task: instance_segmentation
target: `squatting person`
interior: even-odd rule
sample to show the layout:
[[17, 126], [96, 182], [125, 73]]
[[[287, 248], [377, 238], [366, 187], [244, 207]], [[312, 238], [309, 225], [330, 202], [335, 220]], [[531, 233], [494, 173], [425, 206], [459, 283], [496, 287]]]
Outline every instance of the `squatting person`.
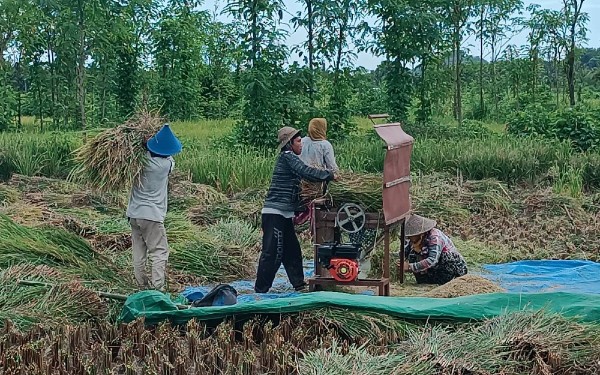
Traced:
[[[437, 221], [414, 214], [405, 222], [405, 234], [408, 240], [405, 246], [404, 256], [407, 261], [404, 264], [404, 272], [412, 272], [415, 276], [417, 283], [422, 284], [444, 284], [455, 278], [467, 274], [467, 265], [463, 257], [457, 250], [450, 238], [440, 230], [436, 228]], [[399, 259], [397, 264], [400, 265]]]
[[257, 271], [257, 276], [254, 289], [258, 293], [265, 293], [269, 291], [279, 267], [283, 263], [289, 280], [295, 290], [300, 291], [306, 288], [304, 277], [301, 249], [294, 227], [293, 218], [300, 202], [300, 185], [302, 178], [311, 182], [330, 181], [337, 178], [333, 171], [316, 169], [308, 166], [302, 162], [297, 155], [301, 155], [302, 145], [300, 132], [294, 128], [286, 126], [278, 130], [279, 154], [275, 164], [270, 186], [261, 214], [263, 236], [262, 241], [262, 248]]
[[[167, 193], [169, 176], [173, 169], [175, 164], [172, 156], [182, 151], [182, 144], [172, 131], [167, 123], [156, 134], [147, 141], [145, 146], [148, 158], [148, 162], [142, 172], [140, 182], [132, 187], [126, 212], [132, 231], [133, 269], [138, 288], [143, 289], [153, 288], [159, 290], [164, 290], [165, 284], [165, 275], [169, 252], [167, 237], [164, 222], [167, 212]], [[150, 281], [146, 273], [146, 266], [147, 258], [151, 258], [152, 268]]]

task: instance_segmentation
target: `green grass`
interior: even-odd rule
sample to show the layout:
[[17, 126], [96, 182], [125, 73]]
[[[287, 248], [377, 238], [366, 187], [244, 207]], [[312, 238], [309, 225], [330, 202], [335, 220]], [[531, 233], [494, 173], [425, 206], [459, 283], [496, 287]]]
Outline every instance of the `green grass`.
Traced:
[[178, 121], [171, 124], [174, 133], [181, 137], [193, 139], [202, 143], [209, 143], [215, 139], [217, 139], [227, 135], [232, 131], [235, 121], [231, 119], [226, 119], [224, 120], [203, 120], [200, 122], [184, 122]]
[[[446, 128], [443, 140], [434, 137], [440, 125], [434, 125], [432, 134], [426, 137], [415, 135], [416, 140], [411, 157], [411, 169], [413, 173], [445, 172], [471, 179], [494, 178], [509, 184], [529, 183], [534, 184], [543, 180], [555, 169], [559, 171], [555, 189], [577, 197], [581, 190], [600, 187], [600, 153], [575, 154], [567, 144], [556, 141], [512, 137], [507, 135], [479, 135], [475, 133], [463, 133]], [[194, 182], [209, 184], [224, 192], [232, 193], [251, 188], [264, 188], [269, 183], [276, 154], [275, 150], [258, 151], [250, 148], [227, 146], [217, 140], [229, 134], [233, 128], [234, 120], [205, 120], [194, 122], [175, 122], [172, 127], [184, 144], [184, 151], [175, 157], [177, 170], [190, 173]], [[76, 132], [35, 134], [31, 133], [0, 133], [0, 177], [12, 172], [21, 174], [65, 178], [73, 166], [72, 151], [82, 143], [81, 134]], [[332, 141], [338, 163], [343, 170], [358, 172], [381, 173], [385, 154], [382, 141], [372, 129], [371, 121], [365, 118], [355, 118], [360, 133], [340, 142]], [[431, 132], [427, 127], [407, 128], [411, 131]], [[499, 129], [499, 124], [485, 124], [491, 129]], [[478, 125], [470, 124], [471, 129], [476, 129]]]

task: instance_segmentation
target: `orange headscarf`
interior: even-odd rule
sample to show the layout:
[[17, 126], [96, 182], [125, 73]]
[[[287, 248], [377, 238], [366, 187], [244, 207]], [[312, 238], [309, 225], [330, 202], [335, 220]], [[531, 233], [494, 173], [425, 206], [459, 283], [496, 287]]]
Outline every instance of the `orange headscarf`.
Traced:
[[314, 118], [309, 121], [308, 132], [309, 136], [313, 141], [320, 140], [326, 140], [327, 122], [325, 118]]

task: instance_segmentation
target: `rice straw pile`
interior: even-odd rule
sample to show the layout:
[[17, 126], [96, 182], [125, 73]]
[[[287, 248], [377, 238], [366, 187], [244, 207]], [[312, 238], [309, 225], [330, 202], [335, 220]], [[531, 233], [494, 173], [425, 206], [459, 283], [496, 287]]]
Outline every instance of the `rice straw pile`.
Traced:
[[[34, 324], [59, 325], [78, 323], [106, 317], [107, 307], [97, 293], [87, 288], [78, 281], [70, 281], [71, 277], [62, 273], [54, 268], [42, 265], [17, 265], [0, 270], [0, 322], [9, 319], [19, 328], [28, 328]], [[27, 286], [19, 284], [20, 280], [43, 282], [39, 285]]]
[[450, 298], [469, 295], [493, 293], [499, 292], [503, 292], [507, 291], [493, 282], [480, 276], [468, 274], [454, 279], [449, 282], [434, 289], [424, 294], [425, 297], [442, 298]]
[[383, 180], [381, 175], [369, 174], [343, 173], [340, 180], [329, 182], [326, 194], [323, 194], [323, 188], [322, 184], [317, 184], [305, 181], [302, 182], [301, 196], [303, 201], [307, 203], [316, 199], [323, 198], [332, 200], [335, 206], [339, 206], [345, 203], [356, 203], [364, 209], [368, 211], [377, 211], [383, 209], [383, 198], [382, 194], [383, 188]]
[[139, 182], [140, 175], [147, 160], [144, 144], [145, 141], [156, 133], [166, 121], [156, 113], [145, 110], [141, 110], [119, 127], [106, 130], [99, 134], [75, 151], [75, 161], [78, 166], [72, 171], [70, 179], [87, 182], [97, 190], [106, 192], [126, 189]]
[[0, 214], [0, 263], [0, 269], [4, 269], [14, 265], [43, 265], [54, 268], [68, 276], [72, 279], [77, 278], [104, 287], [126, 287], [129, 281], [118, 267], [107, 257], [95, 252], [87, 242], [78, 236], [58, 228], [30, 228], [17, 224], [5, 215]]

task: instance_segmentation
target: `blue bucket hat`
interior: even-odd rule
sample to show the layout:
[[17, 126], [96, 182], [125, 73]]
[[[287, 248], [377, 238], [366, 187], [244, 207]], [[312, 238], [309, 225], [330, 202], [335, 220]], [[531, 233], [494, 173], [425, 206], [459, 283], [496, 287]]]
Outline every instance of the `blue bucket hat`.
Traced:
[[182, 145], [178, 138], [174, 134], [171, 130], [169, 124], [165, 124], [155, 135], [148, 140], [147, 145], [148, 150], [155, 154], [163, 156], [170, 156], [174, 155], [178, 153], [182, 150]]

